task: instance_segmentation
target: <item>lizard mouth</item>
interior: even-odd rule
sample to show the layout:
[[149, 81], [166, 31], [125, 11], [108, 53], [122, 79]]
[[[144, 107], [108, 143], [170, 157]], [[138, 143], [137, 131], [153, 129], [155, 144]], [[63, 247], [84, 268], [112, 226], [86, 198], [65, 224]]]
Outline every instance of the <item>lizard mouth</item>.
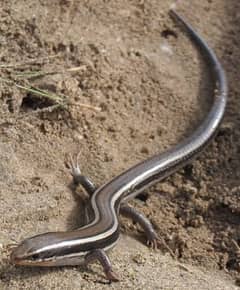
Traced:
[[34, 255], [28, 258], [24, 257], [18, 257], [13, 251], [10, 256], [10, 259], [11, 263], [17, 266], [52, 266], [53, 264], [51, 260], [50, 260], [36, 259], [38, 258]]
[[14, 247], [12, 250], [11, 254], [10, 255], [10, 260], [12, 264], [18, 265], [22, 265], [26, 263], [26, 259], [25, 261], [24, 257], [21, 257], [17, 255], [17, 251], [18, 247]]
[[43, 262], [39, 259], [39, 255], [37, 254], [35, 254], [29, 257], [24, 256], [19, 253], [20, 249], [19, 246], [15, 245], [15, 246], [11, 248], [10, 260], [12, 264], [19, 265], [36, 265], [40, 262]]

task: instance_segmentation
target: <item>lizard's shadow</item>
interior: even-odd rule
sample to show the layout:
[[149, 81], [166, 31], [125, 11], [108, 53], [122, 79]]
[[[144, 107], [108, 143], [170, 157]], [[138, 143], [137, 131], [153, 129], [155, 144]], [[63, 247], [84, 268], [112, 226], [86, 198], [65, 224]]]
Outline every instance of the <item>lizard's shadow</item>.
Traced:
[[[72, 182], [67, 185], [70, 190], [74, 199], [74, 206], [68, 216], [66, 222], [66, 226], [67, 230], [75, 230], [87, 224], [93, 217], [93, 213], [91, 209], [90, 202], [90, 197], [87, 197], [85, 193], [84, 194], [84, 189], [80, 186], [76, 187], [76, 185]], [[89, 218], [87, 219], [85, 214], [89, 214]]]

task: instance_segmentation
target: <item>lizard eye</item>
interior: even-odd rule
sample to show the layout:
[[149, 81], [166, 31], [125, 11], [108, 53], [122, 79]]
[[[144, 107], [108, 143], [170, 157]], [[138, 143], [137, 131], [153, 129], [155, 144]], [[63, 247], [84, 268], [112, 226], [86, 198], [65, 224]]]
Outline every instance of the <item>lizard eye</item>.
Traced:
[[38, 254], [33, 254], [31, 257], [32, 260], [34, 261], [39, 259], [40, 257], [40, 255]]

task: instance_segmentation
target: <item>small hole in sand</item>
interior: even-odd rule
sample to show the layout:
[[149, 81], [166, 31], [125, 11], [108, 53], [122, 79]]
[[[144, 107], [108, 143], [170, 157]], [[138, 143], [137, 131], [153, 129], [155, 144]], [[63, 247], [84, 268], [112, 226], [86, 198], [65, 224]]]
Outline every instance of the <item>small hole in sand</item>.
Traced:
[[51, 100], [44, 98], [37, 97], [32, 95], [33, 94], [26, 94], [28, 95], [24, 98], [23, 98], [21, 106], [22, 111], [26, 111], [33, 110], [41, 109], [52, 106], [54, 104]]
[[170, 29], [166, 29], [161, 32], [161, 36], [165, 38], [169, 38], [172, 37], [177, 38], [178, 36], [176, 32]]

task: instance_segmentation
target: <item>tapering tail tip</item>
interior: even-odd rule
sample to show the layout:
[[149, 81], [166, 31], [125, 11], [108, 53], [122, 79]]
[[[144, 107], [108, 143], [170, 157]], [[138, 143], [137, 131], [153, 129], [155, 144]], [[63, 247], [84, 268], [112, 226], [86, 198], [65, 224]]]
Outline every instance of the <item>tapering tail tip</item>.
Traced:
[[181, 18], [177, 12], [176, 13], [175, 7], [170, 7], [169, 11], [169, 15], [175, 20], [181, 20]]

